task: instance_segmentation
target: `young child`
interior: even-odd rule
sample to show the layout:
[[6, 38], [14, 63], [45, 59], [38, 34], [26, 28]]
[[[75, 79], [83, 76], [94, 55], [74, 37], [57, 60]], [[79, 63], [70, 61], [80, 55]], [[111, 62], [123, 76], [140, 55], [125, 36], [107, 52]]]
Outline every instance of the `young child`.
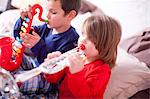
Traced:
[[[110, 77], [111, 72], [111, 68], [115, 66], [116, 59], [117, 55], [117, 46], [120, 40], [121, 36], [121, 27], [119, 23], [114, 19], [113, 18], [106, 15], [102, 15], [100, 16], [92, 16], [86, 19], [83, 25], [83, 29], [82, 34], [78, 41], [78, 46], [82, 45], [81, 44], [85, 45], [85, 49], [84, 51], [85, 55], [86, 55], [84, 59], [80, 57], [79, 53], [72, 53], [73, 55], [68, 56], [68, 64], [66, 64], [67, 68], [55, 74], [45, 74], [45, 77], [49, 82], [56, 83], [61, 80], [61, 82], [59, 88], [59, 98], [62, 99], [72, 99], [76, 98], [81, 99], [103, 99], [103, 95]], [[46, 62], [50, 59], [55, 57], [56, 58], [61, 54], [58, 52], [53, 52], [47, 56]]]
[[[78, 13], [78, 9], [79, 11], [81, 1], [79, 0], [48, 0], [48, 4], [47, 7], [48, 13], [47, 17], [48, 19], [48, 23], [40, 26], [33, 26], [34, 30], [32, 33], [32, 34], [27, 33], [19, 34], [20, 32], [22, 20], [25, 16], [31, 17], [31, 6], [30, 6], [26, 9], [24, 9], [21, 13], [21, 17], [16, 23], [14, 29], [14, 37], [20, 37], [25, 45], [30, 48], [35, 57], [34, 61], [31, 62], [31, 58], [29, 58], [26, 56], [23, 57], [23, 61], [22, 66], [23, 70], [29, 70], [33, 68], [38, 66], [43, 62], [46, 57], [48, 53], [50, 53], [54, 51], [59, 51], [63, 53], [67, 51], [72, 49], [72, 48], [76, 47], [77, 41], [79, 37], [79, 36], [76, 31], [71, 25], [71, 22], [73, 18], [75, 18]], [[55, 86], [53, 87], [51, 84], [47, 83], [43, 77], [39, 75], [39, 76], [29, 80], [22, 84], [20, 88], [21, 92], [25, 95], [27, 95], [31, 94], [32, 95], [36, 93], [35, 97], [37, 94], [46, 93], [51, 93], [49, 92], [54, 91], [56, 90]], [[34, 97], [29, 97], [32, 98]]]

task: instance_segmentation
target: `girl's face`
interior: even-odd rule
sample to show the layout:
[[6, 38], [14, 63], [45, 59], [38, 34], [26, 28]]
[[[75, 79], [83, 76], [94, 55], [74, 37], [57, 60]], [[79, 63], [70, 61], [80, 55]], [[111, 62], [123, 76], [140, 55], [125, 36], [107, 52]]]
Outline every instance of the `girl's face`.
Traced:
[[49, 21], [48, 24], [50, 27], [51, 28], [55, 28], [56, 30], [63, 27], [63, 26], [68, 23], [65, 22], [69, 22], [67, 20], [67, 15], [65, 15], [65, 13], [63, 9], [61, 7], [60, 1], [59, 0], [55, 1], [54, 0], [50, 0], [48, 3], [47, 10], [48, 10], [48, 14], [47, 17]]
[[95, 59], [98, 55], [99, 53], [97, 49], [95, 47], [94, 43], [89, 40], [87, 36], [87, 34], [82, 34], [79, 39], [78, 42], [78, 46], [83, 45], [81, 44], [85, 45], [85, 48], [84, 52], [87, 58], [87, 59], [91, 59], [91, 58]]

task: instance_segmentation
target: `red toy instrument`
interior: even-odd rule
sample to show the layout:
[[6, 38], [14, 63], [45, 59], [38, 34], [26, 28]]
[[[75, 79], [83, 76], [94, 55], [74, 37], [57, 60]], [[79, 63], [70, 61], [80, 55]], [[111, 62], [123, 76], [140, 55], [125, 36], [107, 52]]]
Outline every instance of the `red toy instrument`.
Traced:
[[44, 22], [48, 22], [49, 21], [42, 18], [43, 9], [42, 8], [39, 4], [36, 4], [32, 6], [32, 13], [31, 11], [32, 17], [31, 18], [25, 17], [23, 20], [21, 29], [20, 33], [23, 33], [21, 32], [25, 33], [29, 33], [31, 31], [29, 30], [33, 30], [32, 25], [32, 21], [35, 14], [37, 13], [36, 9], [39, 9], [39, 16], [38, 17], [40, 21]]
[[[5, 69], [9, 71], [12, 71], [17, 69], [17, 67], [18, 69], [22, 61], [22, 57], [24, 52], [25, 46], [24, 46], [19, 38], [16, 38], [16, 40], [12, 39], [14, 38], [7, 37], [4, 37], [0, 38], [0, 66]], [[38, 4], [36, 4], [32, 6], [32, 18], [25, 17], [23, 20], [21, 29], [20, 33], [29, 33], [32, 28], [31, 29], [32, 21], [34, 16], [37, 12], [36, 13], [36, 9], [39, 9], [40, 10], [38, 18], [39, 18], [39, 20], [44, 22], [48, 22], [48, 20], [45, 20], [41, 18], [43, 10], [41, 6]]]
[[7, 37], [4, 37], [0, 38], [0, 66], [5, 69], [9, 71], [11, 71], [17, 69], [20, 65], [22, 58], [23, 52], [24, 50], [22, 46], [21, 45], [19, 50], [18, 48], [18, 52], [16, 52], [13, 56], [13, 51], [12, 46], [14, 45], [15, 41], [13, 38]]

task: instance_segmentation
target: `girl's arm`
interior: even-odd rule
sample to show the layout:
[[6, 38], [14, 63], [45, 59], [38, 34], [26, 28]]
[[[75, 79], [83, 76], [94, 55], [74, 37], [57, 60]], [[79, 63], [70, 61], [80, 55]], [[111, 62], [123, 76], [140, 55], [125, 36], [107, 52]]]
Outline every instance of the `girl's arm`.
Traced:
[[74, 96], [81, 97], [92, 97], [103, 96], [106, 86], [110, 77], [110, 71], [107, 65], [102, 65], [104, 66], [94, 66], [90, 68], [82, 70], [83, 71], [73, 74], [69, 73], [68, 76], [68, 85], [69, 89], [72, 93]]
[[[45, 79], [51, 83], [57, 83], [64, 77], [66, 70], [66, 68], [64, 68], [64, 69], [54, 74], [44, 74]], [[55, 59], [56, 58], [57, 59], [61, 54], [61, 52], [57, 51], [55, 52], [53, 52], [48, 54], [46, 60], [45, 58], [45, 63], [49, 62], [51, 59]]]
[[59, 73], [51, 74], [44, 74], [45, 79], [49, 82], [52, 83], [58, 83], [65, 75], [66, 69], [62, 69], [64, 70], [57, 72]]

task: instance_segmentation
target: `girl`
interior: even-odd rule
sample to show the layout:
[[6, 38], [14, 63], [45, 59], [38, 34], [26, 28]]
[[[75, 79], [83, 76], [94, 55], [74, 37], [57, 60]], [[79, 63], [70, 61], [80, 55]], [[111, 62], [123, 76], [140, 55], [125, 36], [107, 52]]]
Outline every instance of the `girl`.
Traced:
[[[103, 15], [99, 16], [92, 16], [86, 19], [83, 25], [82, 35], [81, 36], [78, 41], [78, 45], [84, 44], [85, 45], [85, 49], [84, 51], [86, 59], [83, 60], [78, 53], [73, 54], [68, 57], [68, 61], [67, 68], [55, 74], [45, 74], [45, 77], [49, 82], [56, 83], [59, 81], [61, 81], [59, 88], [59, 98], [62, 99], [69, 99], [73, 98], [86, 99], [90, 98], [95, 99], [103, 99], [103, 95], [110, 77], [111, 71], [110, 69], [115, 66], [116, 59], [117, 53], [117, 46], [120, 40], [121, 36], [121, 27], [119, 23], [114, 19], [113, 18], [106, 15]], [[47, 61], [52, 58], [56, 57], [60, 55], [60, 52], [54, 52], [50, 54], [47, 57], [46, 61]]]

